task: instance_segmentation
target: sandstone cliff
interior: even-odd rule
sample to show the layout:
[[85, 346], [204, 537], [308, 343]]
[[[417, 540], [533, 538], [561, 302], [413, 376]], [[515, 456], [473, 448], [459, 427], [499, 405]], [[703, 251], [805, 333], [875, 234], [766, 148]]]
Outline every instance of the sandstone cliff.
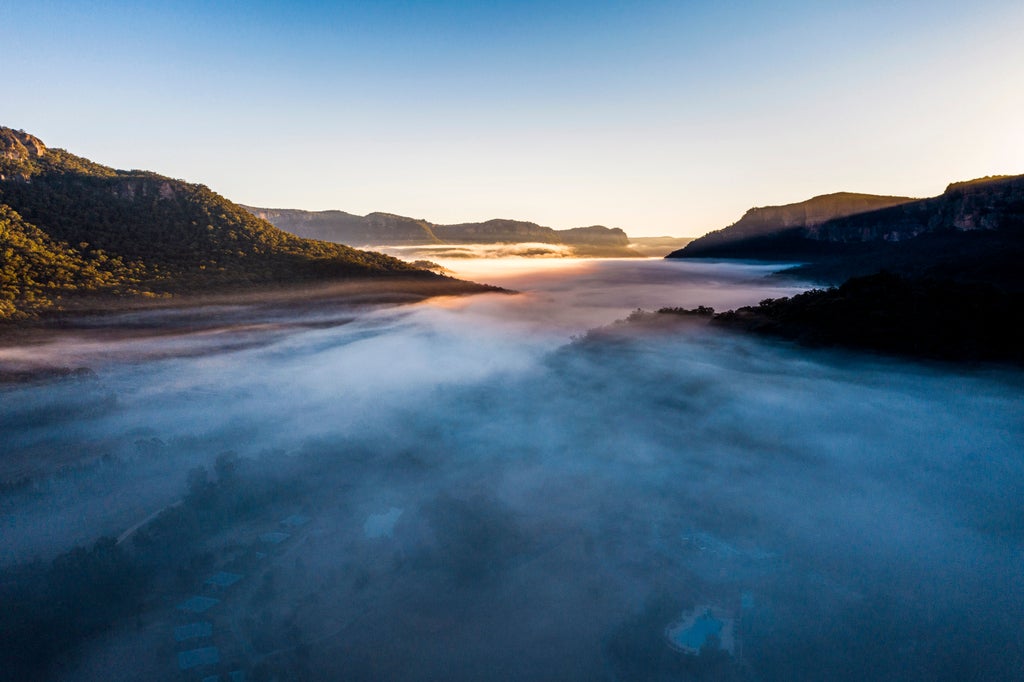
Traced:
[[989, 231], [1008, 229], [1024, 225], [1024, 176], [998, 176], [950, 184], [941, 196], [900, 205], [884, 210], [863, 213], [829, 221], [807, 228], [804, 236], [815, 240], [837, 243], [851, 243], [881, 241], [896, 242], [905, 241], [926, 233]]

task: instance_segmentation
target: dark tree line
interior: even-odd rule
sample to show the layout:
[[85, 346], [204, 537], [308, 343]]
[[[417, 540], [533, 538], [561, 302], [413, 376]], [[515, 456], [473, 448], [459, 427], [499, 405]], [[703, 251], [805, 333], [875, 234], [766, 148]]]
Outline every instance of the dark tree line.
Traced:
[[789, 298], [766, 299], [757, 306], [746, 307], [715, 316], [716, 324], [794, 340], [807, 345], [847, 347], [911, 356], [947, 360], [1024, 362], [1024, 294], [1006, 290], [990, 284], [923, 277], [909, 277], [883, 272], [871, 276], [852, 278], [836, 288], [812, 290]]

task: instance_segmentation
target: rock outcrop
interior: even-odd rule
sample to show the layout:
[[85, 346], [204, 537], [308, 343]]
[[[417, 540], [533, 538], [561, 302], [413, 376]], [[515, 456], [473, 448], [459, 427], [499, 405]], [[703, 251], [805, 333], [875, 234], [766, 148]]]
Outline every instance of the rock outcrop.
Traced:
[[0, 127], [0, 158], [16, 161], [24, 161], [29, 159], [42, 157], [46, 152], [46, 147], [38, 138], [23, 131]]

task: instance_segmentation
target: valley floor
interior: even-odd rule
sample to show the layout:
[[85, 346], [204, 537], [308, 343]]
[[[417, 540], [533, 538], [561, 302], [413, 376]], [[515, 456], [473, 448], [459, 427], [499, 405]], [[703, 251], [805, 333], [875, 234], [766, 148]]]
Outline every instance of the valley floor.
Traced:
[[[241, 673], [246, 679], [505, 680], [1013, 679], [1024, 660], [1024, 589], [1018, 567], [1024, 541], [1020, 370], [939, 366], [826, 350], [809, 351], [715, 328], [702, 319], [655, 325], [620, 323], [639, 307], [733, 308], [800, 293], [806, 287], [767, 276], [778, 266], [629, 260], [443, 263], [459, 275], [521, 292], [439, 297], [396, 305], [212, 306], [202, 311], [146, 311], [107, 316], [0, 349], [0, 361], [88, 368], [75, 376], [0, 388], [0, 570], [2, 679], [196, 680]], [[672, 629], [700, 606], [715, 616], [699, 633]], [[695, 655], [679, 648], [697, 633], [706, 645]]]

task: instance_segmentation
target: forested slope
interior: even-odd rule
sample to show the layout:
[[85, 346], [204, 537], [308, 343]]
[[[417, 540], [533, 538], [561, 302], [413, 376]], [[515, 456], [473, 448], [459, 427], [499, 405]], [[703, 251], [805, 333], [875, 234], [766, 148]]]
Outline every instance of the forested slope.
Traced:
[[48, 309], [63, 308], [89, 298], [154, 296], [355, 279], [381, 278], [463, 284], [422, 270], [390, 256], [333, 243], [300, 238], [283, 231], [205, 187], [143, 171], [117, 171], [59, 149], [48, 149], [40, 140], [24, 132], [0, 127], [0, 298], [0, 318], [28, 317]]

